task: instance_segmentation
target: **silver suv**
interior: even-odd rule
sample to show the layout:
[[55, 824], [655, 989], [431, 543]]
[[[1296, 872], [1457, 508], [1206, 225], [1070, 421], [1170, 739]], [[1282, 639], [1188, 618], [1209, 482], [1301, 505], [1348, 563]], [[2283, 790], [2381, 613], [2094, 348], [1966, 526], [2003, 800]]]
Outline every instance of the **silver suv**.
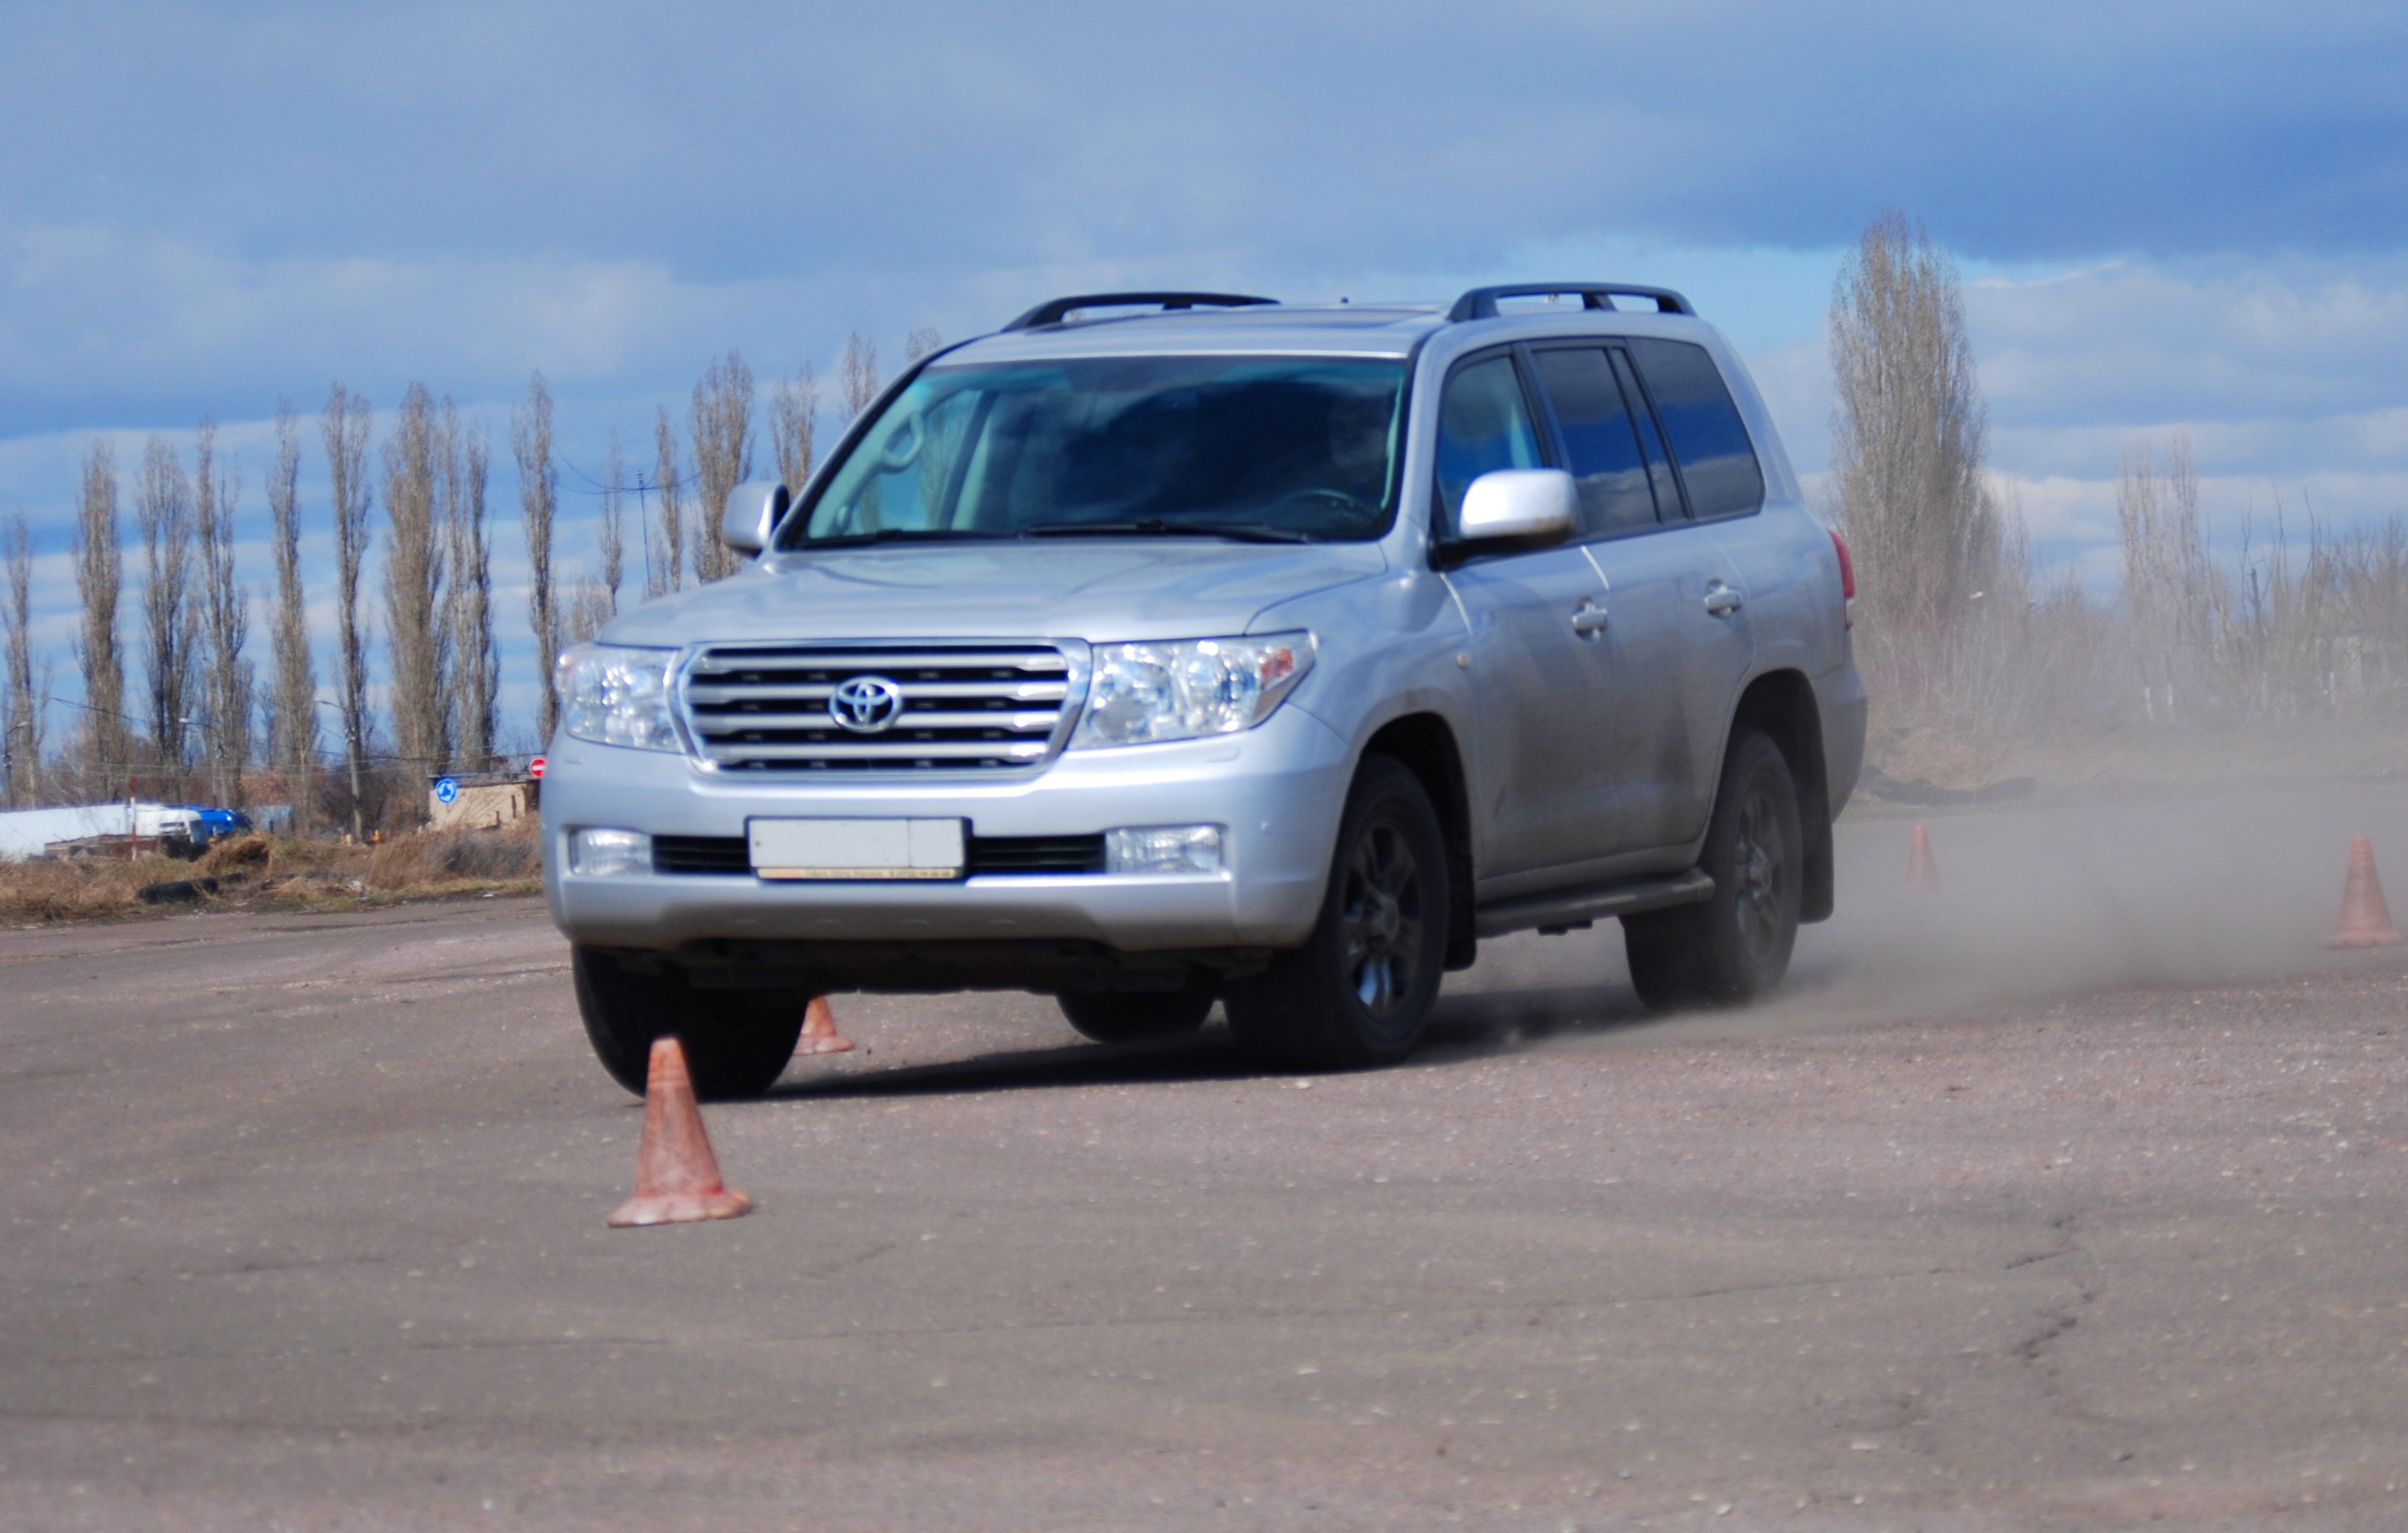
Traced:
[[575, 985], [593, 1046], [613, 1077], [640, 1091], [652, 1039], [680, 1033], [700, 1087], [722, 1096], [766, 1090], [791, 1058], [807, 1001], [828, 992], [1021, 988], [1053, 995], [1081, 1033], [1114, 1041], [1197, 1029], [1217, 999], [1239, 1043], [1264, 1059], [1311, 1068], [1382, 1064], [1414, 1048], [1445, 971], [1471, 965], [1481, 938], [1621, 919], [1636, 988], [1650, 1007], [1742, 1002], [1779, 983], [1799, 924], [1832, 911], [1831, 824], [1860, 770], [1866, 703], [1851, 652], [1846, 551], [1810, 516], [1763, 404], [1727, 342], [1675, 292], [1601, 283], [1475, 289], [1451, 307], [1290, 307], [1223, 294], [1119, 294], [1061, 299], [915, 365], [862, 414], [807, 487], [741, 486], [724, 510], [725, 541], [756, 558], [736, 578], [645, 605], [560, 661], [562, 719], [542, 795], [549, 909], [575, 947]]

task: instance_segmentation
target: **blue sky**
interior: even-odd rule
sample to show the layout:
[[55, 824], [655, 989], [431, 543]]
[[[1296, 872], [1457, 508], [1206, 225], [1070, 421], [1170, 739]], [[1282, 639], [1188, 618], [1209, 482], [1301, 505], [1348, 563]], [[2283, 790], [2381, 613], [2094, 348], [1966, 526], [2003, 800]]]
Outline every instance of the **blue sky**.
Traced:
[[[1829, 409], [1821, 323], [1841, 254], [1875, 210], [1902, 208], [1958, 256], [1992, 420], [1993, 462], [2049, 556], [2112, 580], [2112, 480], [2126, 447], [2187, 429], [2217, 527], [2305, 504], [2341, 523], [2408, 508], [2408, 12], [2395, 5], [1497, 4], [1054, 5], [52, 5], [19, 0], [0, 21], [0, 514], [27, 513], [44, 554], [44, 638], [72, 692], [66, 521], [77, 455], [103, 432], [129, 463], [153, 431], [184, 445], [206, 414], [244, 465], [247, 578], [264, 590], [265, 420], [280, 395], [312, 409], [337, 377], [386, 409], [418, 379], [507, 435], [507, 407], [537, 366], [552, 380], [568, 458], [592, 470], [613, 426], [634, 445], [714, 354], [739, 348], [765, 380], [809, 359], [825, 375], [849, 331], [867, 331], [891, 360], [912, 326], [969, 335], [1053, 293], [1142, 283], [1229, 286], [1297, 297], [1445, 296], [1474, 280], [1602, 275], [1684, 288], [1749, 355], [1802, 469], [1823, 467]], [[531, 676], [522, 627], [511, 630], [509, 702], [523, 707]], [[516, 604], [515, 521], [504, 520], [496, 578]], [[585, 557], [590, 501], [570, 496], [567, 555]], [[322, 467], [312, 451], [303, 493], [323, 524]]]

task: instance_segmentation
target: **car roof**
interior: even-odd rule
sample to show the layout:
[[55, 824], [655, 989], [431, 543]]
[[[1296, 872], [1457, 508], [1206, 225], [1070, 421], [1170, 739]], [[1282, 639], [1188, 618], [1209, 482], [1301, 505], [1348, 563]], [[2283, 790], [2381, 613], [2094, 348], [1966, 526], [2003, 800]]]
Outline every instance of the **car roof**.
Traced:
[[1534, 339], [1549, 335], [1693, 335], [1713, 330], [1673, 295], [1683, 308], [1666, 312], [1550, 304], [1498, 309], [1492, 302], [1479, 318], [1461, 318], [1466, 307], [1421, 303], [1288, 305], [1254, 300], [1236, 307], [1200, 307], [1131, 312], [1096, 311], [1096, 316], [1009, 329], [969, 341], [943, 352], [934, 365], [1155, 354], [1286, 354], [1408, 358], [1424, 341], [1442, 333], [1467, 346], [1494, 339]]
[[1443, 309], [1434, 305], [1339, 305], [1320, 306], [1268, 305], [1119, 314], [994, 334], [948, 351], [945, 361], [1009, 361], [1172, 352], [1278, 352], [1406, 357], [1425, 337], [1448, 324]]

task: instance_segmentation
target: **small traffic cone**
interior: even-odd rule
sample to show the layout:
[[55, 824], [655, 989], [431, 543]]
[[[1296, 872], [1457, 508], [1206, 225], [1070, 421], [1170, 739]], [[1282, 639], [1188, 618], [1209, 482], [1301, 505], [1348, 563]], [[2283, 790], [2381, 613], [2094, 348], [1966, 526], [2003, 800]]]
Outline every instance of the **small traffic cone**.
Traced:
[[838, 1030], [830, 1006], [824, 996], [813, 996], [809, 1003], [797, 1046], [798, 1052], [807, 1054], [834, 1053], [852, 1050], [855, 1044]]
[[1911, 895], [1937, 895], [1941, 889], [1940, 879], [1926, 825], [1918, 823], [1913, 828], [1906, 882], [1907, 892]]
[[724, 1185], [696, 1103], [681, 1044], [673, 1035], [655, 1039], [650, 1058], [644, 1123], [639, 1149], [638, 1184], [634, 1196], [609, 1215], [609, 1227], [631, 1227], [737, 1217], [752, 1211], [749, 1197]]
[[2353, 839], [2340, 929], [2326, 942], [2329, 948], [2352, 948], [2396, 945], [2403, 941], [2402, 936], [2393, 927], [2373, 859], [2370, 838], [2362, 834]]

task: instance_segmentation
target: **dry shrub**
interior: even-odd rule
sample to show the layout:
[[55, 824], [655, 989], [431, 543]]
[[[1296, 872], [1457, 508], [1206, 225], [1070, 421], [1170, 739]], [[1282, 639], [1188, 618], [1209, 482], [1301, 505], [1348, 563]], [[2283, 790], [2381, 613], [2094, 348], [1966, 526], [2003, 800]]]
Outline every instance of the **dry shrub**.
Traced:
[[154, 856], [136, 859], [97, 857], [0, 863], [0, 918], [15, 923], [63, 921], [122, 913], [140, 908], [136, 892], [145, 885], [190, 878], [190, 865]]
[[[540, 875], [538, 823], [531, 817], [508, 829], [403, 835], [366, 848], [330, 840], [245, 836], [219, 842], [194, 864], [150, 856], [136, 860], [104, 857], [0, 863], [0, 921], [22, 923], [60, 921], [150, 911], [137, 897], [145, 885], [208, 877], [220, 880], [222, 887], [209, 904], [231, 900], [252, 905], [351, 898], [359, 895], [416, 895], [523, 889]], [[195, 907], [184, 904], [156, 908], [160, 913]]]
[[466, 883], [504, 883], [533, 879], [540, 873], [538, 845], [530, 822], [524, 833], [473, 830], [444, 833], [417, 833], [393, 838], [373, 850], [366, 875], [369, 888], [385, 893], [439, 890]]
[[256, 877], [265, 874], [270, 867], [276, 844], [264, 835], [251, 834], [221, 840], [210, 846], [194, 865], [196, 875], [222, 877], [228, 874], [242, 873]]

